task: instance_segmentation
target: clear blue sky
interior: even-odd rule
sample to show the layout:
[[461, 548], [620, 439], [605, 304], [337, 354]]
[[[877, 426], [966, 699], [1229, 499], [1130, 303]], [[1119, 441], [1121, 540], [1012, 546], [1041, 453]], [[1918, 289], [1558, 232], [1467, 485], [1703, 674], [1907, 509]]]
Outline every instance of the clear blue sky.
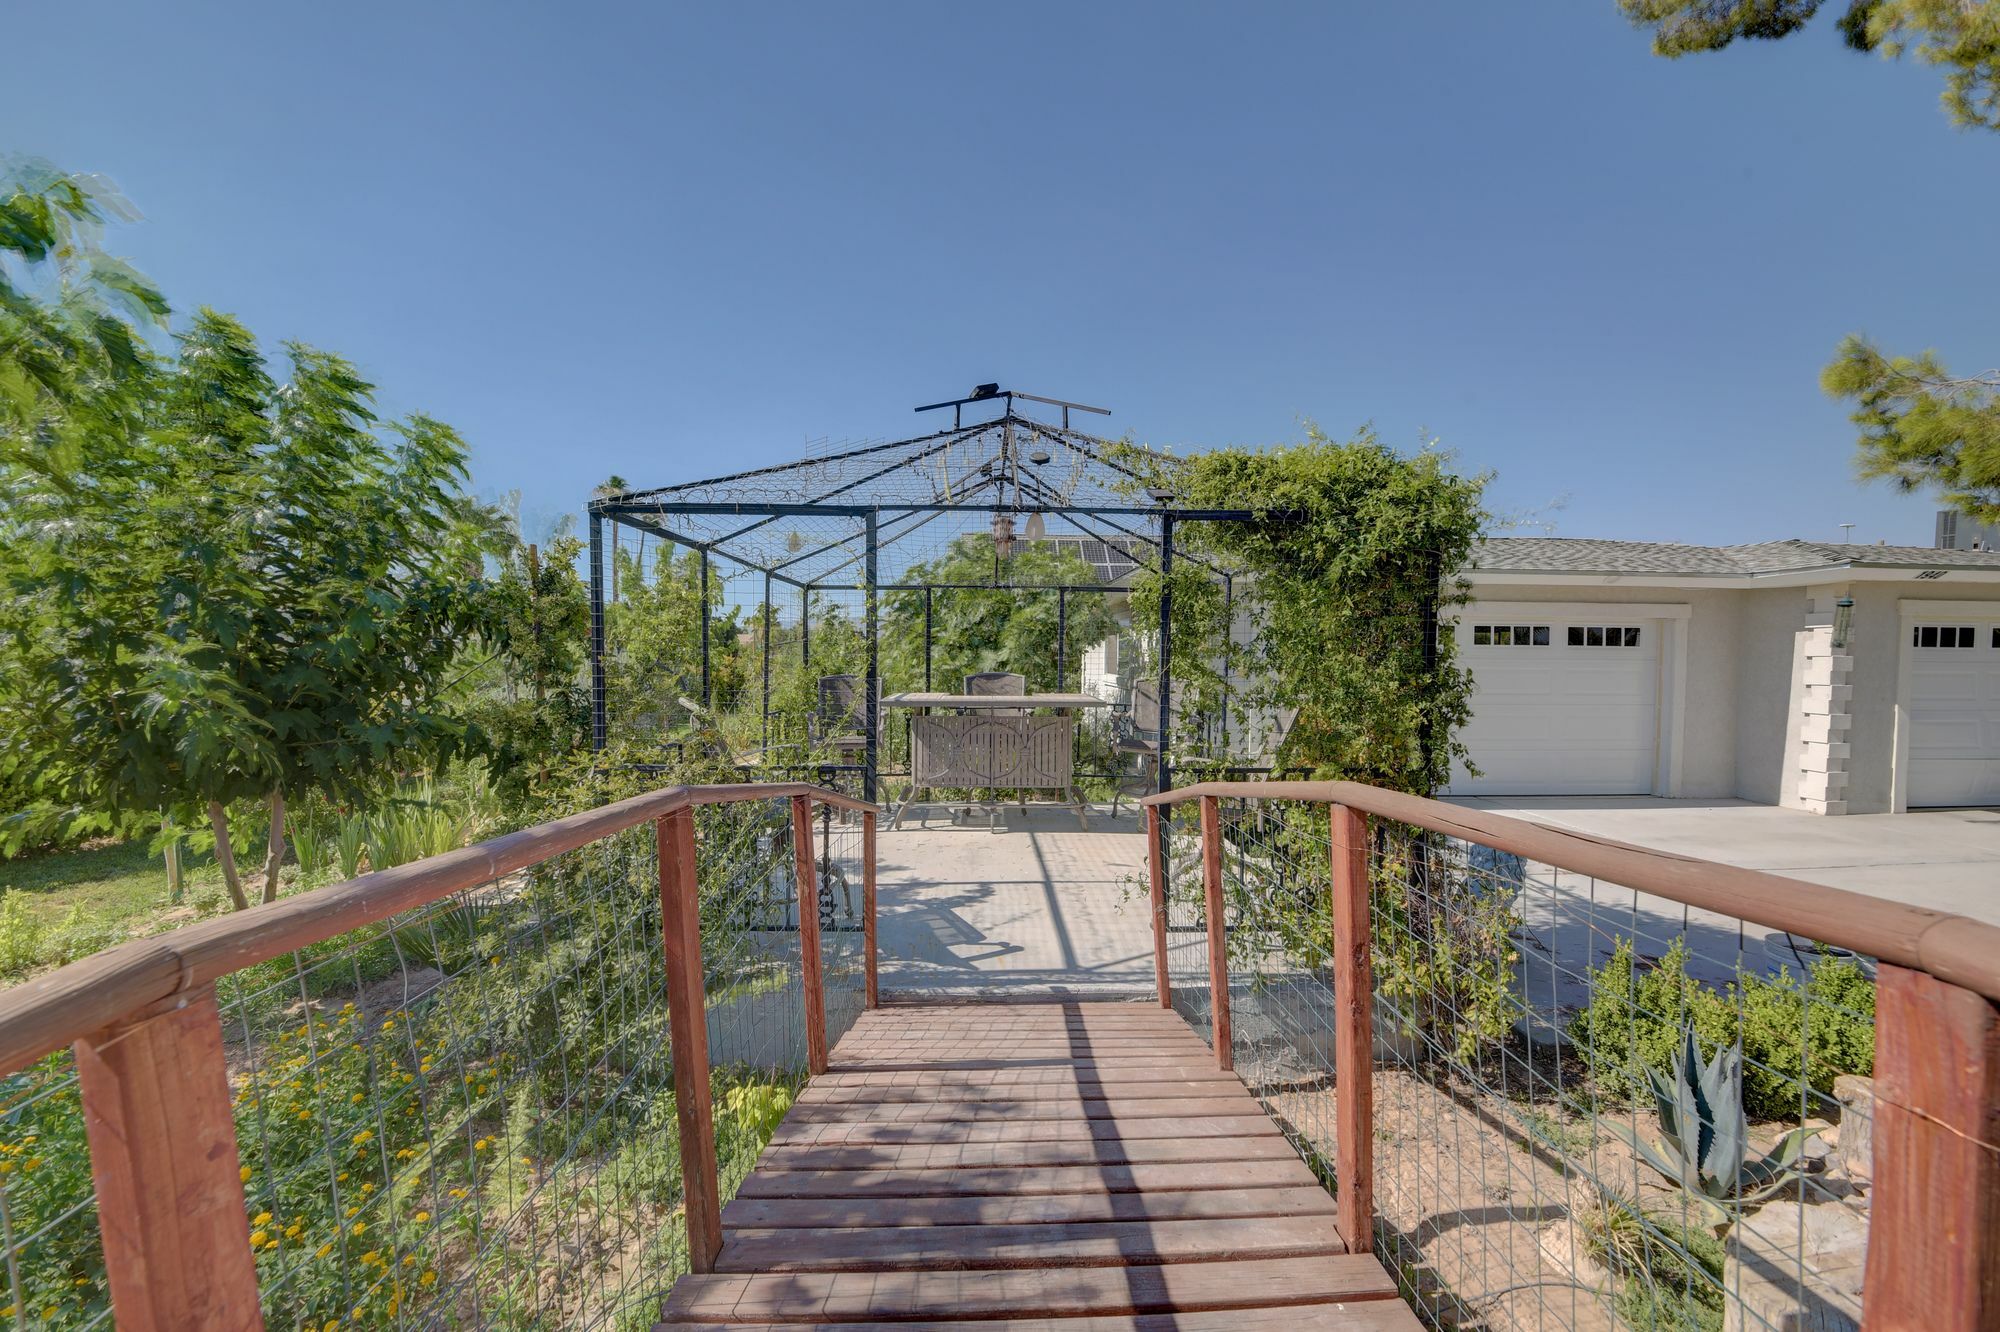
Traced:
[[917, 4], [73, 3], [9, 7], [0, 148], [110, 175], [147, 216], [116, 239], [184, 310], [205, 302], [239, 314], [270, 343], [297, 337], [349, 355], [383, 385], [385, 405], [449, 419], [472, 440], [477, 490], [525, 489], [530, 514], [578, 507], [607, 472], [652, 485], [797, 456], [808, 439], [908, 436], [933, 424], [908, 409], [984, 381], [1113, 406], [1110, 431], [1180, 447], [1287, 440], [1307, 417], [1340, 434], [1368, 420], [1399, 444], [1435, 434], [1471, 468], [1494, 471], [1493, 507], [1518, 513], [1566, 495], [1559, 534], [1716, 542], [1799, 536], [1929, 543], [1932, 503], [1851, 480], [1852, 429], [1815, 380], [1841, 334], [1862, 329], [1898, 351], [1933, 346], [1966, 370], [2000, 365], [2000, 135], [1954, 131], [1938, 107], [1935, 71], [1845, 53], [1828, 23], [1790, 40], [1666, 63], [1606, 0], [1399, 4]]

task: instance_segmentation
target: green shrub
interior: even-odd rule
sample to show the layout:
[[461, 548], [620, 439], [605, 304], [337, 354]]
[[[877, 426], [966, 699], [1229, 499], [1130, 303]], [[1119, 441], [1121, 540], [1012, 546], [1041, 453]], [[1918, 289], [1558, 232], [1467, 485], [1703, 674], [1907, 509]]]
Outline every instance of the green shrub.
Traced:
[[1828, 956], [1812, 962], [1803, 984], [1784, 968], [1772, 979], [1751, 975], [1718, 990], [1687, 974], [1688, 949], [1678, 939], [1650, 970], [1636, 967], [1631, 940], [1621, 940], [1608, 961], [1591, 974], [1592, 1001], [1571, 1023], [1570, 1036], [1589, 1067], [1598, 1093], [1623, 1102], [1644, 1094], [1647, 1068], [1667, 1070], [1689, 1024], [1709, 1048], [1743, 1041], [1743, 1099], [1749, 1116], [1766, 1120], [1799, 1118], [1801, 1081], [1822, 1096], [1830, 1096], [1834, 1077], [1842, 1073], [1872, 1073], [1875, 985], [1852, 960]]
[[0, 896], [0, 976], [17, 976], [34, 968], [41, 960], [45, 929], [29, 905], [26, 895], [16, 890], [11, 890]]

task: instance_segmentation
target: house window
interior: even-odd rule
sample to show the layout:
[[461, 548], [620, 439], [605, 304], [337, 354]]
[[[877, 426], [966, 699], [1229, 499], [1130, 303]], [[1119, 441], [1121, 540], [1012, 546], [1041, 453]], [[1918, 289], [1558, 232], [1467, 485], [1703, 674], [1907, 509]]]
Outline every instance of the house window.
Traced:
[[[1968, 625], [1917, 625], [1913, 631], [1913, 646], [1921, 648], [1970, 648], [1974, 646], [1975, 629]], [[2000, 632], [1996, 632], [1996, 643], [2000, 643]]]
[[1473, 627], [1473, 644], [1479, 646], [1548, 646], [1550, 642], [1550, 625], [1485, 625], [1481, 624]]
[[1566, 632], [1567, 646], [1584, 647], [1637, 648], [1641, 642], [1641, 628], [1636, 626], [1569, 626]]

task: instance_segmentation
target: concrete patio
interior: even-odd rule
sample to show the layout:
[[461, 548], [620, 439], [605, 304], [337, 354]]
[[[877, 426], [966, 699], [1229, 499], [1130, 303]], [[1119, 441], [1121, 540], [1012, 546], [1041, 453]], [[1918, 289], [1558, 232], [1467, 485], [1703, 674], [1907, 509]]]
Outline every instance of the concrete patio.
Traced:
[[1105, 805], [1092, 810], [1089, 832], [1081, 830], [1074, 811], [1044, 805], [1007, 809], [1000, 830], [990, 831], [983, 815], [956, 825], [944, 805], [917, 806], [901, 830], [884, 829], [879, 838], [878, 895], [881, 984], [885, 991], [1077, 994], [1094, 998], [1149, 996], [1154, 986], [1153, 943], [1145, 896], [1145, 846], [1139, 817], [1129, 804], [1116, 820]]

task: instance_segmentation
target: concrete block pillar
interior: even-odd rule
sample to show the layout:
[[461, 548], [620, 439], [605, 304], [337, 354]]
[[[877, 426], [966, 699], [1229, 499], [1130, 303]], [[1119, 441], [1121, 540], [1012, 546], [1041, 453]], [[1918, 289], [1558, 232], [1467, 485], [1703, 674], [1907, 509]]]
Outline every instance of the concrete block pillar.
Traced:
[[1836, 602], [1846, 588], [1814, 588], [1809, 596], [1805, 625], [1799, 637], [1801, 710], [1797, 767], [1793, 777], [1793, 801], [1786, 802], [1810, 812], [1833, 815], [1846, 813], [1850, 754], [1848, 738], [1852, 723], [1852, 655], [1834, 645]]

